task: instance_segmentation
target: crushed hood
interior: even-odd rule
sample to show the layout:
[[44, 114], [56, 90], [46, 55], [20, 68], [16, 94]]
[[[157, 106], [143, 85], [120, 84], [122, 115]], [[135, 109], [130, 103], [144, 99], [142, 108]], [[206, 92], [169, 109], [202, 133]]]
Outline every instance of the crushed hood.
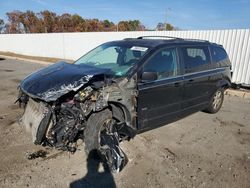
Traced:
[[70, 64], [65, 62], [61, 62], [54, 64], [38, 71], [30, 75], [23, 80], [20, 84], [20, 88], [27, 94], [34, 98], [37, 98], [49, 102], [54, 101], [65, 94], [69, 93], [71, 91], [76, 91], [89, 81], [92, 77], [96, 75], [108, 73], [111, 70], [107, 69], [103, 69], [94, 67], [87, 65], [82, 64], [78, 65], [74, 64]]

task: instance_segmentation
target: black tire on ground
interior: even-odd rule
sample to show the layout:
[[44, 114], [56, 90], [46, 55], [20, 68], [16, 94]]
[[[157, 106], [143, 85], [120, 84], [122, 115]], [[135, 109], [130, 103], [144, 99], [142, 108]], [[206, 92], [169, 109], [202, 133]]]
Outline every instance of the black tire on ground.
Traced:
[[204, 111], [212, 114], [217, 113], [220, 109], [223, 103], [224, 99], [224, 90], [225, 89], [221, 88], [217, 90], [212, 97], [210, 102], [208, 108], [207, 107]]
[[85, 127], [84, 134], [85, 150], [86, 154], [88, 154], [93, 150], [99, 150], [100, 148], [100, 133], [104, 126], [106, 122], [112, 120], [112, 114], [110, 110], [109, 109], [105, 109], [105, 110], [95, 113], [92, 114], [89, 118], [87, 122], [86, 129]]

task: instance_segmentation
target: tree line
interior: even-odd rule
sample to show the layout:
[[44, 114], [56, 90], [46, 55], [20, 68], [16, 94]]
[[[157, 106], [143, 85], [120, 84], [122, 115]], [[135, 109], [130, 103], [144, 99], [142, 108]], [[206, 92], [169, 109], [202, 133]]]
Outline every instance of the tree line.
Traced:
[[[7, 19], [6, 24], [3, 19], [0, 19], [0, 33], [42, 33], [65, 32], [89, 32], [112, 31], [142, 31], [147, 30], [145, 26], [138, 20], [125, 20], [118, 22], [120, 23], [115, 24], [111, 21], [107, 20], [91, 19], [83, 19], [80, 15], [76, 14], [72, 14], [66, 13], [59, 15], [54, 12], [47, 10], [42, 11], [37, 13], [29, 10], [25, 12], [16, 10], [14, 11], [6, 13]], [[170, 24], [165, 24], [159, 23], [156, 28], [158, 30], [174, 30], [175, 28]]]

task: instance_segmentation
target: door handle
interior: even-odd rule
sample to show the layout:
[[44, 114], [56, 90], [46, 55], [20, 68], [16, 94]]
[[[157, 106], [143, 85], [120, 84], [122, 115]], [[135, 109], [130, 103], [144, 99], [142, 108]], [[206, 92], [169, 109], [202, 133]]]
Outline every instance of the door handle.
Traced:
[[195, 80], [191, 79], [189, 80], [187, 81], [189, 82], [193, 82]]

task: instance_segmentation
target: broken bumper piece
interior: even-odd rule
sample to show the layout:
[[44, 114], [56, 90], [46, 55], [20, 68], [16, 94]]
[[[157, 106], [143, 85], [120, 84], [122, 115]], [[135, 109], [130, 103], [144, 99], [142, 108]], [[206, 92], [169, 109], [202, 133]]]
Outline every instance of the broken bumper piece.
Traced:
[[35, 144], [36, 142], [41, 139], [37, 137], [41, 137], [40, 133], [43, 133], [37, 129], [41, 128], [41, 125], [44, 120], [49, 121], [49, 118], [51, 113], [49, 109], [41, 102], [36, 102], [30, 98], [25, 109], [25, 111], [21, 119], [20, 123], [24, 125], [25, 126], [27, 131], [32, 133], [32, 139]]

